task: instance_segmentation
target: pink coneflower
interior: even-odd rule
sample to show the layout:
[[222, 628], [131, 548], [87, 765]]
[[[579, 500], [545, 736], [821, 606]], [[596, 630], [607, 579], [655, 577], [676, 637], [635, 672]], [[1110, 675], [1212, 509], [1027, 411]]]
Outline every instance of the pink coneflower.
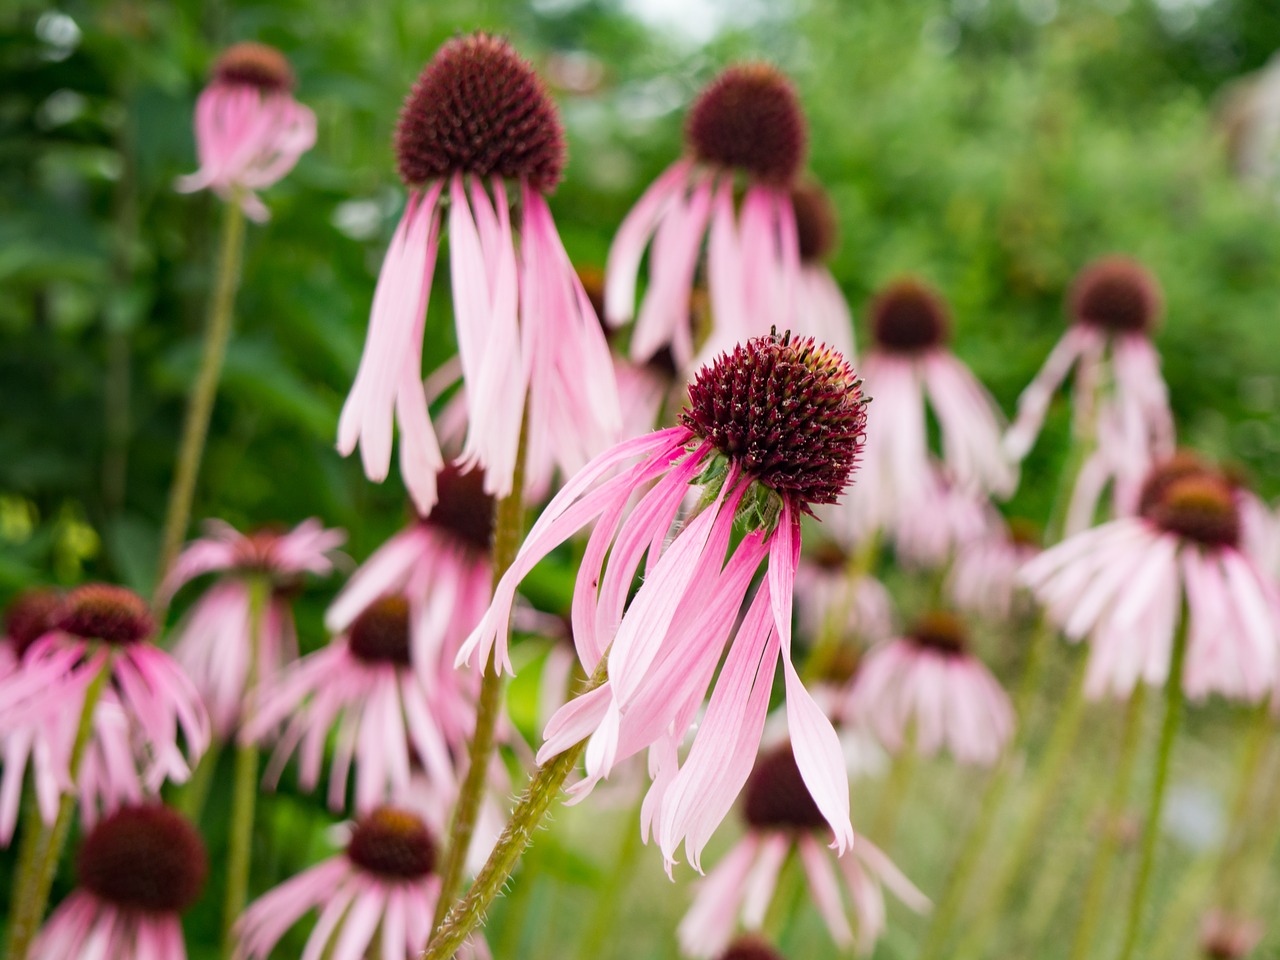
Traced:
[[920, 755], [933, 756], [946, 747], [959, 763], [990, 765], [996, 761], [1014, 731], [1015, 717], [1009, 698], [987, 668], [969, 651], [965, 627], [956, 616], [939, 611], [926, 615], [909, 634], [876, 647], [865, 655], [848, 693], [846, 711], [866, 721], [889, 750], [896, 753], [911, 744]]
[[965, 546], [988, 537], [994, 524], [995, 510], [985, 495], [950, 480], [942, 470], [932, 464], [921, 486], [924, 493], [914, 509], [900, 509], [894, 524], [885, 531], [891, 538], [897, 559], [905, 566], [933, 568], [943, 567]]
[[1135, 517], [1125, 517], [1072, 536], [1026, 565], [1022, 577], [1070, 641], [1089, 638], [1091, 649], [1085, 688], [1088, 695], [1127, 697], [1139, 681], [1159, 687], [1168, 679], [1175, 634], [1182, 614], [1188, 618], [1186, 657], [1182, 679], [1184, 692], [1196, 699], [1213, 692], [1256, 702], [1273, 689], [1280, 656], [1280, 603], [1276, 588], [1241, 549], [1241, 519], [1237, 493], [1228, 478], [1184, 454], [1156, 465], [1146, 476]]
[[295, 166], [300, 156], [315, 144], [316, 122], [313, 112], [293, 98], [294, 75], [287, 60], [277, 49], [258, 43], [244, 42], [228, 47], [215, 62], [212, 81], [201, 93], [196, 104], [195, 131], [200, 168], [196, 173], [180, 178], [177, 189], [186, 193], [211, 188], [225, 201], [237, 197], [247, 216], [260, 222], [269, 218], [269, 212], [254, 192], [276, 184]]
[[[235, 955], [240, 960], [265, 959], [286, 931], [311, 909], [319, 909], [319, 919], [308, 940], [303, 957], [333, 956], [337, 960], [371, 955], [371, 944], [379, 943], [377, 955], [384, 960], [409, 960], [425, 950], [441, 884], [435, 872], [437, 856], [436, 840], [428, 826], [415, 813], [402, 808], [382, 806], [355, 821], [344, 853], [318, 864], [257, 899], [238, 921], [239, 945]], [[478, 936], [458, 954], [462, 958], [488, 957], [488, 950]]]
[[174, 657], [194, 682], [212, 718], [214, 733], [225, 741], [241, 720], [249, 677], [252, 642], [251, 606], [252, 577], [266, 578], [269, 594], [257, 626], [257, 681], [266, 683], [288, 662], [296, 657], [296, 639], [288, 595], [304, 573], [326, 576], [334, 569], [331, 553], [346, 539], [343, 531], [327, 529], [313, 517], [286, 534], [265, 529], [246, 536], [219, 520], [206, 523], [207, 536], [190, 544], [179, 557], [162, 585], [161, 596], [166, 602], [183, 584], [210, 571], [225, 574], [194, 605], [177, 629]]
[[802, 554], [797, 571], [795, 591], [798, 628], [811, 640], [822, 637], [826, 631], [835, 628], [842, 637], [856, 637], [865, 644], [887, 639], [893, 632], [893, 605], [887, 590], [881, 582], [869, 574], [852, 570], [849, 555], [835, 541], [827, 540], [813, 550]]
[[[435, 478], [444, 463], [428, 412], [421, 374], [423, 328], [443, 218], [447, 215], [455, 325], [470, 422], [460, 463], [484, 469], [486, 490], [497, 497], [510, 494], [526, 405], [529, 461], [535, 467], [551, 459], [570, 472], [615, 439], [621, 418], [604, 335], [560, 241], [545, 198], [561, 179], [565, 156], [564, 135], [555, 105], [535, 71], [504, 40], [480, 33], [447, 41], [423, 71], [402, 110], [395, 140], [400, 174], [410, 190], [407, 208], [393, 239], [375, 291], [365, 350], [339, 423], [338, 448], [346, 456], [359, 444], [367, 477], [380, 482], [389, 472], [393, 419], [400, 425], [400, 472], [421, 514], [428, 514], [436, 498]], [[508, 198], [507, 180], [517, 183], [518, 197]], [[513, 198], [519, 215], [513, 224]]]
[[[74, 704], [46, 702], [43, 713], [32, 710], [0, 739], [0, 758], [4, 763], [0, 781], [0, 846], [8, 846], [16, 827], [24, 779], [29, 764], [34, 795], [42, 822], [49, 826], [56, 820], [61, 794], [70, 790], [69, 773], [71, 755], [80, 718]], [[122, 804], [140, 804], [145, 793], [131, 739], [129, 720], [113, 690], [105, 690], [95, 708], [92, 731], [77, 776], [81, 815], [86, 824], [92, 825], [100, 813], [109, 812]], [[22, 656], [37, 639], [54, 629], [63, 604], [61, 592], [48, 588], [27, 591], [13, 600], [6, 612], [5, 639], [0, 645], [0, 678], [22, 669]]]
[[[876, 295], [870, 308], [871, 346], [865, 358], [863, 371], [868, 394], [876, 399], [868, 414], [867, 461], [856, 492], [832, 518], [855, 540], [880, 530], [895, 531], [903, 520], [931, 524], [938, 509], [940, 484], [965, 492], [1007, 495], [1015, 485], [1017, 474], [999, 448], [1004, 419], [990, 396], [965, 365], [946, 348], [950, 326], [947, 305], [933, 289], [909, 277], [892, 283]], [[942, 477], [935, 472], [927, 431], [927, 409], [931, 409], [940, 429]]]
[[[492, 650], [499, 670], [511, 671], [506, 636], [516, 586], [540, 559], [582, 527], [596, 520], [578, 575], [572, 606], [573, 639], [585, 670], [591, 676], [608, 650], [608, 681], [560, 709], [547, 728], [539, 763], [590, 736], [580, 796], [623, 759], [654, 745], [655, 780], [644, 821], [651, 823], [669, 863], [682, 839], [693, 863], [745, 780], [760, 737], [779, 654], [784, 668], [788, 713], [800, 767], [842, 850], [851, 843], [847, 782], [835, 731], [801, 684], [791, 658], [792, 595], [800, 548], [799, 518], [815, 505], [834, 502], [849, 484], [863, 441], [865, 399], [851, 367], [838, 354], [809, 340], [774, 334], [741, 345], [698, 372], [681, 425], [622, 443], [593, 461], [556, 496], [532, 529], [479, 628], [469, 638], [459, 659], [485, 662]], [[728, 655], [686, 762], [677, 769], [676, 750], [702, 705], [727, 643]], [[701, 506], [664, 545], [691, 484], [702, 490]], [[769, 570], [732, 642], [738, 614], [755, 572], [767, 557]], [[646, 555], [644, 583], [628, 606], [627, 595]], [[736, 525], [746, 529], [739, 546], [727, 552]]]
[[816, 340], [829, 344], [851, 361], [855, 360], [852, 318], [846, 300], [826, 264], [836, 247], [838, 230], [836, 213], [825, 190], [817, 182], [809, 181], [792, 186], [791, 199], [796, 221], [800, 267], [795, 314], [798, 333], [813, 336]]
[[305, 790], [318, 784], [328, 733], [337, 726], [337, 737], [327, 800], [334, 810], [345, 808], [351, 763], [356, 765], [355, 810], [364, 811], [403, 794], [409, 783], [412, 759], [420, 759], [429, 776], [443, 784], [453, 784], [455, 776], [442, 728], [441, 714], [455, 710], [464, 716], [447, 721], [465, 727], [472, 713], [467, 703], [440, 700], [412, 666], [410, 604], [403, 594], [389, 594], [375, 600], [354, 619], [346, 631], [327, 646], [286, 667], [271, 683], [263, 685], [256, 711], [241, 733], [244, 738], [257, 741], [273, 735], [278, 725], [287, 720], [267, 772], [267, 781], [277, 780], [288, 757], [297, 749], [300, 756], [299, 780]]
[[718, 955], [730, 941], [739, 919], [746, 930], [761, 929], [783, 865], [793, 850], [798, 853], [806, 875], [809, 891], [837, 947], [848, 947], [856, 942], [845, 901], [853, 904], [859, 951], [868, 955], [885, 927], [886, 914], [882, 885], [917, 912], [927, 909], [930, 901], [904, 877], [885, 854], [861, 836], [852, 849], [834, 860], [844, 882], [842, 887], [830, 853], [823, 848], [830, 828], [801, 777], [791, 745], [786, 744], [759, 757], [745, 786], [743, 814], [748, 829], [745, 836], [705, 880], [692, 907], [677, 930], [682, 950], [693, 957], [708, 958]]
[[1199, 934], [1199, 950], [1205, 960], [1243, 960], [1250, 955], [1262, 940], [1265, 930], [1264, 925], [1257, 920], [1231, 914], [1220, 909], [1213, 909], [1203, 917]]
[[1078, 274], [1067, 299], [1071, 325], [1019, 400], [1017, 415], [1003, 442], [1008, 455], [1020, 461], [1033, 446], [1054, 393], [1075, 366], [1076, 374], [1074, 398], [1077, 435], [1095, 447], [1083, 466], [1073, 500], [1068, 530], [1073, 533], [1090, 525], [1099, 499], [1109, 482], [1114, 482], [1119, 506], [1131, 505], [1151, 463], [1173, 453], [1174, 425], [1158, 355], [1150, 339], [1162, 319], [1163, 299], [1158, 281], [1143, 265], [1127, 257], [1109, 256], [1093, 261]]
[[409, 600], [412, 660], [425, 682], [431, 684], [454, 675], [453, 661], [463, 641], [480, 621], [490, 601], [492, 573], [490, 555], [493, 521], [493, 499], [482, 489], [483, 478], [479, 470], [465, 473], [451, 464], [438, 476], [438, 499], [430, 514], [390, 539], [367, 559], [348, 581], [326, 613], [325, 626], [335, 634], [345, 631], [370, 604], [383, 595], [400, 594]]
[[959, 609], [995, 620], [1007, 620], [1026, 604], [1018, 604], [1019, 599], [1027, 599], [1019, 578], [1022, 567], [1042, 551], [1040, 532], [1029, 522], [1016, 517], [1008, 522], [994, 518], [987, 534], [967, 541], [958, 550], [947, 581], [948, 592]]
[[159, 804], [123, 808], [99, 823], [86, 837], [78, 857], [79, 887], [55, 911], [31, 947], [31, 960], [80, 960], [91, 957], [115, 960], [186, 960], [180, 915], [198, 900], [207, 874], [207, 857], [200, 835], [185, 818]]
[[[209, 744], [209, 720], [194, 686], [168, 654], [148, 642], [155, 626], [145, 600], [123, 587], [91, 583], [69, 592], [54, 617], [55, 629], [36, 640], [24, 656], [21, 669], [0, 681], [0, 728], [12, 729], [35, 717], [50, 717], [56, 712], [76, 713], [89, 687], [102, 670], [108, 670], [109, 687], [128, 717], [132, 739], [144, 769], [144, 779], [153, 790], [166, 780], [182, 782]], [[185, 757], [177, 742], [180, 727], [186, 741]], [[60, 782], [70, 783], [69, 773], [60, 772]]]
[[[690, 297], [705, 235], [707, 239], [707, 274], [713, 318], [717, 326], [705, 355], [711, 355], [749, 337], [765, 333], [771, 323], [795, 324], [800, 265], [796, 221], [788, 190], [804, 162], [807, 137], [806, 123], [792, 82], [770, 64], [748, 63], [727, 68], [702, 91], [690, 110], [685, 129], [687, 153], [653, 183], [624, 220], [612, 245], [606, 267], [606, 317], [611, 324], [622, 325], [634, 316], [637, 277], [645, 249], [651, 245], [648, 286], [634, 328], [630, 353], [641, 362], [669, 347], [680, 369], [690, 366], [696, 346], [690, 326]], [[747, 180], [739, 211], [735, 211], [735, 184], [741, 175]]]

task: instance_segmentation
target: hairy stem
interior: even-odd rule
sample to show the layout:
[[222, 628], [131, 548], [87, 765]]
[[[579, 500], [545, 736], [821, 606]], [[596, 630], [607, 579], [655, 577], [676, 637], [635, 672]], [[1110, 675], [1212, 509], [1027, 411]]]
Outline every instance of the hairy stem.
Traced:
[[[447, 850], [440, 871], [442, 886], [433, 921], [433, 930], [438, 930], [445, 919], [445, 913], [461, 885], [463, 869], [470, 846], [488, 774], [489, 761], [493, 750], [496, 726], [500, 715], [504, 686], [503, 679], [496, 669], [495, 654], [492, 650], [484, 669], [477, 707], [476, 726], [468, 751], [469, 763], [455, 808]], [[528, 426], [526, 414], [522, 422], [511, 493], [495, 503], [492, 556], [494, 589], [513, 562], [520, 544], [524, 526], [523, 495]]]
[[159, 587], [178, 553], [188, 528], [196, 482], [206, 442], [210, 419], [232, 326], [234, 302], [240, 275], [244, 234], [244, 214], [236, 192], [225, 206], [214, 293], [205, 334], [202, 359], [190, 397], [167, 509], [158, 568], [156, 606], [160, 608]]
[[[557, 756], [537, 770], [519, 801], [488, 859], [465, 896], [449, 909], [443, 921], [433, 934], [422, 960], [449, 960], [483, 920], [488, 908], [505, 885], [551, 805], [559, 795], [565, 779], [575, 767], [586, 746], [585, 739]], [[603, 659], [584, 693], [602, 684], [607, 676], [607, 661]]]
[[[230, 828], [228, 842], [228, 871], [223, 913], [223, 933], [224, 955], [229, 958], [233, 957], [235, 945], [234, 928], [247, 900], [257, 789], [259, 752], [256, 742], [238, 742], [236, 747]], [[267, 576], [257, 575], [250, 580], [249, 625], [249, 657], [244, 696], [244, 703], [252, 704], [258, 678], [258, 663], [263, 623], [271, 586]]]
[[1154, 862], [1155, 851], [1174, 744], [1181, 718], [1184, 701], [1182, 677], [1186, 653], [1189, 615], [1184, 601], [1180, 623], [1174, 642], [1170, 671], [1166, 684], [1165, 714], [1157, 750], [1155, 772], [1144, 825], [1136, 878], [1131, 897], [1122, 950], [1120, 954], [1121, 960], [1132, 960], [1141, 932], [1143, 915]]
[[[45, 910], [56, 871], [68, 838], [73, 815], [76, 807], [76, 793], [74, 789], [62, 795], [56, 819], [51, 828], [42, 826], [32, 849], [33, 853], [26, 865], [26, 871], [15, 878], [14, 889], [21, 893], [15, 900], [11, 918], [6, 956], [11, 960], [25, 960]], [[92, 734], [94, 712], [111, 672], [112, 655], [108, 654], [99, 670], [85, 690], [69, 763], [70, 780], [73, 785], [77, 783], [80, 768]]]

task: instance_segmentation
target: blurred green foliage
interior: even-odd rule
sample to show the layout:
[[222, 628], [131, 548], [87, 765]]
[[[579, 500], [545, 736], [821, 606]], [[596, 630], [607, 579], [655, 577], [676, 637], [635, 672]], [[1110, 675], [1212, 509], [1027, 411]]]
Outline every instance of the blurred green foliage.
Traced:
[[[1165, 284], [1169, 316], [1159, 339], [1183, 440], [1244, 464], [1264, 495], [1280, 494], [1279, 205], [1230, 179], [1213, 115], [1225, 84], [1263, 64], [1280, 42], [1280, 10], [1272, 0], [818, 0], [793, 5], [692, 0], [658, 23], [642, 0], [465, 0], [363, 4], [347, 0], [71, 0], [61, 5], [8, 0], [0, 14], [0, 598], [28, 583], [105, 577], [148, 590], [181, 418], [202, 335], [219, 202], [173, 192], [174, 178], [195, 168], [191, 110], [215, 53], [231, 41], [254, 38], [283, 48], [299, 74], [298, 96], [319, 115], [319, 144], [266, 198], [273, 220], [250, 231], [233, 339], [197, 495], [195, 517], [221, 517], [242, 528], [316, 515], [350, 532], [349, 552], [362, 559], [406, 517], [398, 479], [376, 487], [332, 450], [337, 414], [355, 372], [380, 258], [404, 202], [390, 147], [399, 104], [426, 58], [454, 32], [482, 28], [505, 33], [552, 78], [570, 134], [570, 166], [552, 207], [572, 257], [602, 265], [612, 232], [641, 190], [678, 153], [683, 109], [702, 83], [733, 58], [768, 57], [795, 76], [811, 119], [811, 164], [839, 208], [843, 241], [832, 268], [857, 313], [880, 282], [907, 271], [937, 282], [956, 309], [955, 346], [1009, 410], [1063, 328], [1061, 296], [1076, 268], [1100, 252], [1127, 251], [1147, 260]], [[286, 794], [264, 806], [254, 892], [315, 857], [319, 806]], [[533, 855], [555, 879], [500, 910], [539, 920], [574, 890], [605, 882], [608, 864], [580, 862], [559, 832]], [[1064, 450], [1065, 408], [1056, 410], [1011, 510], [1045, 516]], [[642, 909], [665, 916], [655, 936], [616, 956], [665, 958], [682, 894], [665, 886]], [[434, 364], [453, 351], [447, 282], [440, 278], [430, 312], [428, 354]], [[524, 926], [497, 924], [506, 956], [532, 956]], [[318, 589], [303, 601], [303, 645], [320, 643]], [[679, 27], [708, 15], [720, 28], [702, 36]], [[894, 933], [882, 956], [907, 956]], [[216, 905], [192, 922], [214, 930]], [[938, 788], [972, 790], [959, 773]]]

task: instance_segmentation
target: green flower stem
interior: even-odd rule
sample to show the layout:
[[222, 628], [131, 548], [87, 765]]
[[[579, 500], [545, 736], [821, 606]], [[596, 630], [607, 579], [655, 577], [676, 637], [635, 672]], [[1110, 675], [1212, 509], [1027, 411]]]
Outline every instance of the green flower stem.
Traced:
[[1155, 773], [1146, 816], [1136, 878], [1133, 889], [1121, 955], [1121, 960], [1132, 960], [1141, 933], [1143, 916], [1151, 878], [1173, 748], [1181, 718], [1184, 701], [1182, 677], [1186, 654], [1189, 614], [1184, 601], [1179, 627], [1174, 641], [1170, 671], [1165, 690], [1166, 697], [1165, 714], [1157, 750]]
[[958, 958], [976, 955], [986, 945], [1016, 880], [1043, 838], [1046, 820], [1060, 794], [1060, 786], [1068, 768], [1084, 712], [1083, 683], [1088, 653], [1081, 652], [1066, 700], [1062, 705], [1048, 743], [1033, 787], [1030, 807], [1007, 846], [1010, 852], [993, 881], [984, 888], [983, 907], [974, 920], [970, 930], [954, 954]]
[[[917, 960], [932, 960], [940, 956], [971, 884], [971, 880], [994, 826], [1013, 772], [1017, 753], [1011, 743], [990, 778], [981, 800], [975, 821], [968, 833], [934, 913], [927, 937]], [[1014, 698], [1015, 713], [1024, 736], [1032, 702], [1043, 676], [1045, 659], [1050, 645], [1056, 633], [1042, 618], [1033, 632], [1022, 674]]]
[[[560, 794], [564, 781], [576, 765], [587, 743], [585, 739], [557, 756], [537, 770], [519, 801], [488, 859], [465, 896], [451, 907], [435, 932], [421, 960], [450, 960], [483, 919], [489, 906], [506, 884], [520, 858], [531, 843], [534, 835], [551, 805]], [[607, 676], [607, 660], [603, 659], [584, 693], [599, 686]]]
[[603, 884], [596, 898], [595, 908], [577, 951], [580, 960], [596, 960], [606, 952], [606, 946], [615, 929], [618, 909], [624, 900], [625, 889], [643, 846], [641, 832], [634, 826], [639, 822], [641, 806], [638, 802], [624, 814], [621, 839]]
[[193, 771], [191, 777], [178, 791], [174, 805], [191, 821], [198, 824], [202, 816], [219, 762], [223, 744], [214, 738]]
[[[445, 919], [446, 912], [461, 886], [463, 869], [471, 842], [487, 778], [504, 691], [503, 679], [496, 669], [495, 654], [491, 651], [484, 670], [478, 702], [475, 731], [469, 746], [469, 764], [455, 808], [447, 850], [440, 871], [442, 885], [433, 920], [433, 930], [438, 932]], [[495, 503], [492, 556], [494, 589], [513, 563], [519, 547], [524, 527], [523, 494], [527, 446], [528, 420], [527, 411], [522, 422], [511, 493]]]
[[1119, 758], [1112, 783], [1112, 788], [1094, 855], [1086, 883], [1081, 916], [1077, 925], [1070, 955], [1071, 960], [1083, 960], [1091, 956], [1092, 940], [1105, 906], [1104, 899], [1117, 847], [1117, 822], [1124, 812], [1132, 779], [1141, 736], [1143, 707], [1145, 699], [1145, 685], [1139, 682], [1130, 699], [1125, 714]]
[[[76, 794], [73, 790], [62, 795], [54, 826], [41, 827], [24, 870], [15, 877], [14, 888], [19, 894], [14, 903], [9, 926], [6, 956], [11, 960], [25, 960], [35, 934], [43, 917], [56, 871], [68, 838], [73, 815], [76, 807]], [[110, 676], [113, 655], [109, 652], [97, 674], [86, 687], [69, 763], [71, 782], [77, 783], [80, 768], [92, 734], [95, 708]]]
[[187, 531], [198, 473], [207, 437], [210, 419], [232, 326], [235, 296], [240, 277], [245, 221], [238, 190], [234, 192], [225, 205], [214, 293], [205, 335], [202, 359], [190, 397], [165, 519], [157, 578], [156, 596], [157, 620], [164, 613], [159, 597], [159, 587], [177, 555]]
[[893, 759], [888, 779], [876, 807], [871, 834], [877, 845], [887, 850], [891, 847], [897, 824], [918, 760], [916, 752], [916, 740], [914, 724], [907, 729], [900, 749]]
[[[234, 927], [247, 901], [258, 778], [259, 752], [255, 742], [238, 742], [236, 747], [230, 828], [228, 843], [228, 871], [223, 910], [223, 935], [224, 953], [229, 959], [233, 956], [235, 945]], [[271, 587], [268, 577], [258, 575], [250, 580], [249, 623], [249, 659], [244, 698], [246, 703], [252, 703], [258, 679], [258, 661], [262, 627]]]

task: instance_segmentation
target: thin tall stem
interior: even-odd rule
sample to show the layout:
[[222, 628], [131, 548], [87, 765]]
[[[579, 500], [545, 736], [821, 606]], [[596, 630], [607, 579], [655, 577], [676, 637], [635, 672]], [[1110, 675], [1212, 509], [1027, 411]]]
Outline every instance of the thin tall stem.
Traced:
[[[1014, 768], [1015, 749], [1010, 745], [989, 780], [980, 803], [975, 822], [969, 831], [936, 909], [928, 934], [917, 960], [931, 960], [938, 956], [946, 943], [988, 839], [995, 824]], [[1042, 617], [1034, 631], [1021, 677], [1014, 698], [1015, 713], [1025, 738], [1030, 706], [1043, 675], [1044, 659], [1055, 632]]]
[[[440, 871], [442, 885], [433, 922], [433, 930], [439, 930], [449, 906], [461, 885], [463, 870], [473, 834], [487, 777], [503, 695], [503, 679], [496, 669], [495, 655], [492, 650], [484, 669], [478, 701], [475, 731], [469, 746], [469, 765], [456, 803], [447, 850]], [[513, 562], [520, 544], [524, 526], [523, 493], [528, 429], [527, 412], [522, 422], [511, 493], [495, 503], [492, 556], [494, 589]]]
[[[20, 874], [15, 878], [14, 887], [18, 892], [11, 918], [6, 956], [11, 960], [25, 960], [45, 910], [55, 874], [67, 841], [76, 804], [76, 793], [74, 789], [62, 794], [56, 819], [52, 827], [41, 827], [25, 874]], [[108, 653], [96, 676], [89, 683], [85, 691], [69, 763], [71, 784], [77, 783], [80, 768], [92, 734], [94, 712], [111, 672], [112, 655]]]
[[1157, 750], [1155, 773], [1144, 827], [1136, 878], [1132, 893], [1123, 945], [1120, 955], [1121, 960], [1129, 960], [1133, 957], [1141, 931], [1143, 915], [1154, 862], [1154, 855], [1174, 744], [1181, 718], [1184, 701], [1182, 677], [1186, 653], [1189, 615], [1184, 601], [1180, 624], [1175, 636], [1170, 670], [1166, 685], [1165, 714]]
[[909, 789], [917, 762], [915, 729], [913, 724], [907, 730], [900, 749], [893, 759], [887, 783], [878, 801], [871, 833], [878, 845], [887, 849], [891, 846], [902, 807]]
[[1030, 807], [1008, 845], [1010, 852], [996, 877], [984, 890], [984, 906], [953, 956], [960, 958], [975, 955], [987, 941], [1015, 882], [1043, 836], [1044, 825], [1055, 801], [1059, 798], [1059, 787], [1068, 768], [1084, 711], [1083, 682], [1088, 654], [1081, 653], [1066, 701], [1062, 706], [1045, 751], [1032, 792]]
[[[588, 741], [584, 739], [557, 756], [536, 771], [486, 862], [466, 895], [449, 909], [444, 920], [434, 932], [422, 960], [449, 960], [482, 921], [489, 906], [506, 884], [519, 860], [532, 841], [534, 832], [538, 828], [551, 805], [559, 795], [564, 781], [576, 765]], [[607, 676], [607, 659], [603, 659], [583, 694], [601, 685]]]
[[1143, 706], [1145, 699], [1145, 686], [1140, 682], [1132, 694], [1126, 709], [1119, 757], [1112, 784], [1112, 789], [1086, 884], [1081, 916], [1077, 926], [1070, 956], [1071, 960], [1083, 960], [1090, 956], [1093, 936], [1104, 909], [1103, 897], [1106, 891], [1117, 846], [1117, 824], [1125, 809], [1141, 736]]
[[214, 293], [205, 335], [202, 359], [190, 398], [166, 514], [157, 578], [155, 606], [160, 607], [159, 586], [177, 554], [187, 531], [198, 473], [207, 437], [210, 419], [232, 326], [235, 296], [240, 277], [245, 219], [236, 191], [225, 205]]
[[[230, 829], [228, 843], [228, 871], [223, 914], [223, 940], [225, 957], [232, 958], [235, 949], [234, 927], [247, 901], [257, 789], [259, 751], [255, 741], [236, 743]], [[249, 656], [244, 697], [245, 704], [252, 703], [258, 679], [258, 664], [262, 626], [271, 585], [267, 577], [259, 575], [252, 578], [249, 585]]]

